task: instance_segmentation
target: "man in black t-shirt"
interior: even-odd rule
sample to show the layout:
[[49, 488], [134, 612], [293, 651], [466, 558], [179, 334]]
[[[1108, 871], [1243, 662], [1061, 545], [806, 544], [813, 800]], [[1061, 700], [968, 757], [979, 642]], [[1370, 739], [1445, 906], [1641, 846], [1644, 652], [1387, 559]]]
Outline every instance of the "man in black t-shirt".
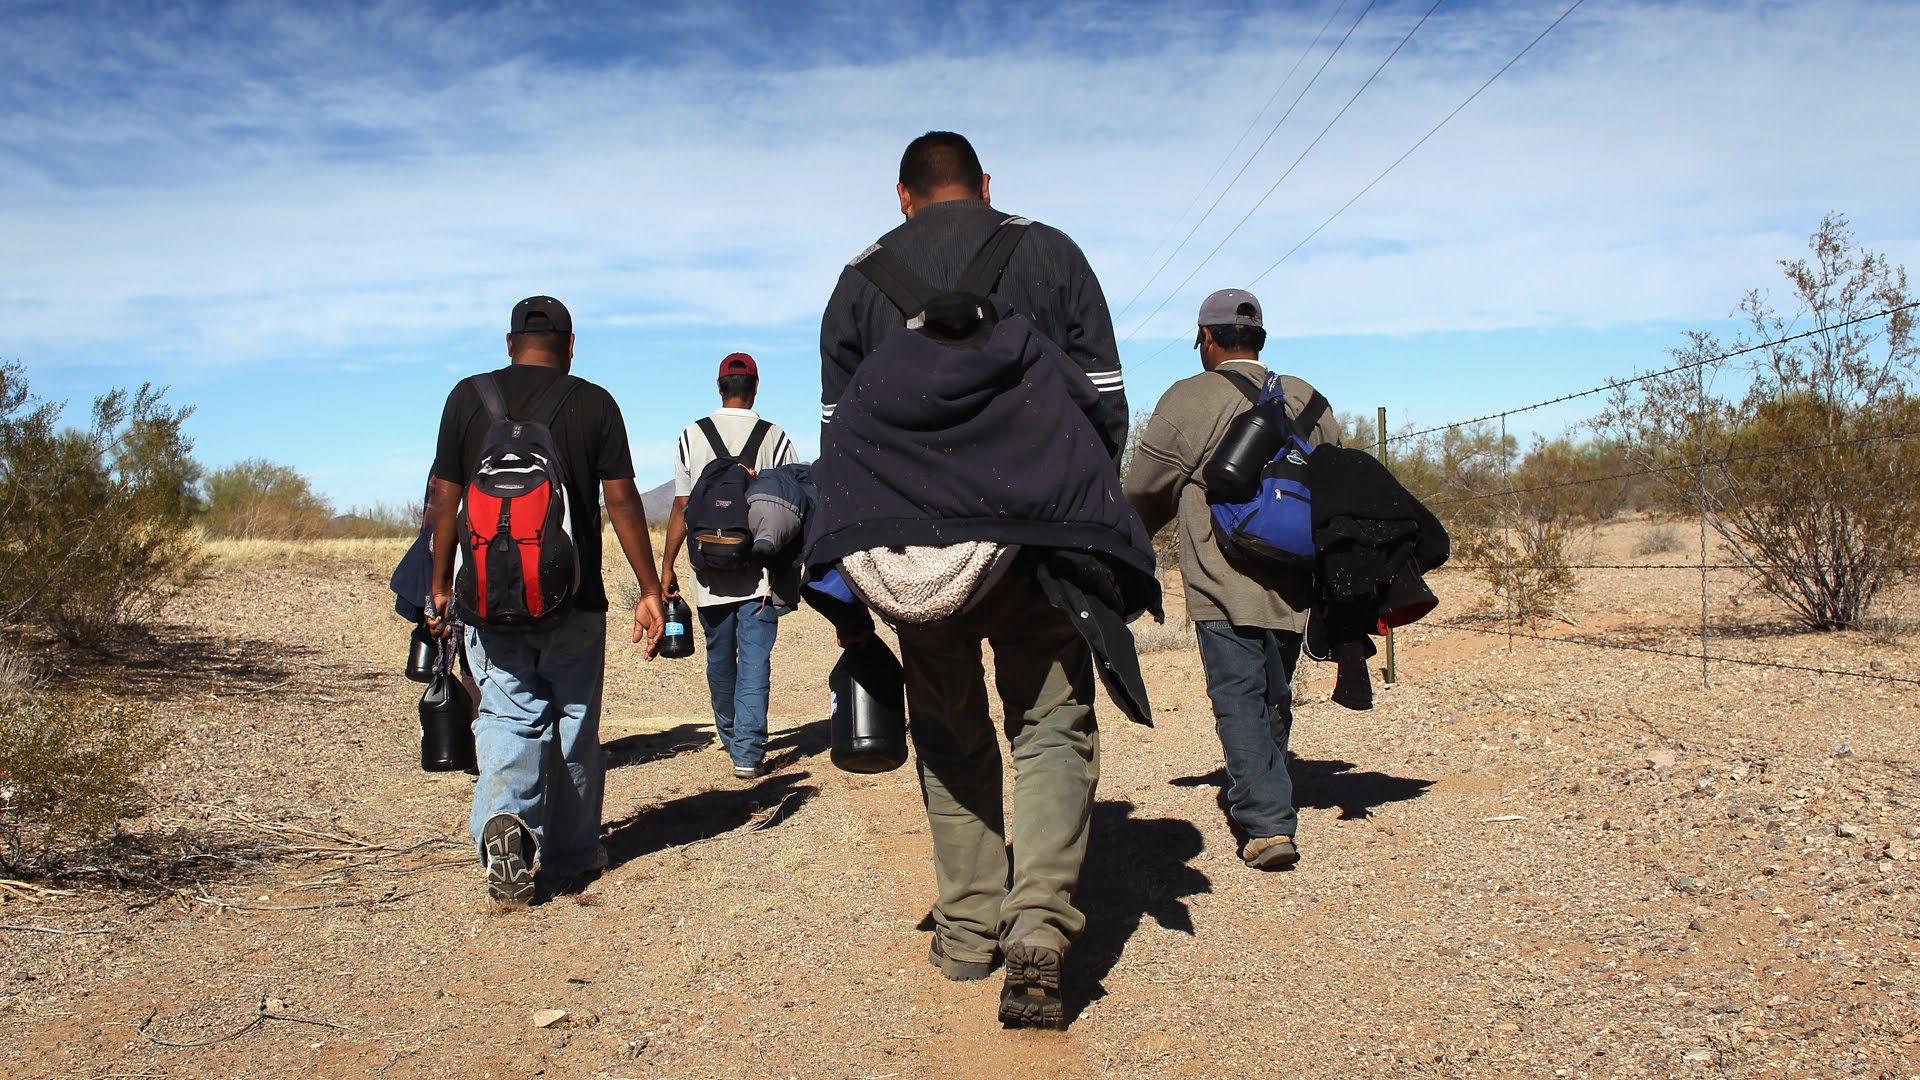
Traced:
[[[599, 840], [605, 766], [598, 735], [608, 602], [602, 578], [600, 499], [642, 593], [634, 612], [633, 642], [644, 642], [648, 660], [656, 654], [663, 621], [662, 596], [621, 412], [605, 389], [580, 379], [549, 425], [566, 476], [570, 521], [580, 560], [581, 580], [568, 612], [548, 630], [508, 632], [467, 625], [463, 642], [482, 694], [474, 729], [479, 774], [469, 826], [487, 873], [488, 896], [496, 902], [528, 903], [535, 894], [536, 878], [557, 891], [577, 886], [606, 866], [607, 855]], [[428, 516], [433, 529], [435, 627], [445, 633], [452, 592], [458, 509], [468, 480], [478, 465], [492, 418], [470, 381], [464, 380], [448, 395], [430, 478]], [[557, 299], [537, 295], [515, 305], [506, 339], [511, 365], [490, 373], [512, 418], [523, 419], [542, 392], [569, 373], [574, 345], [570, 314]], [[552, 756], [565, 765], [565, 778], [547, 765]]]

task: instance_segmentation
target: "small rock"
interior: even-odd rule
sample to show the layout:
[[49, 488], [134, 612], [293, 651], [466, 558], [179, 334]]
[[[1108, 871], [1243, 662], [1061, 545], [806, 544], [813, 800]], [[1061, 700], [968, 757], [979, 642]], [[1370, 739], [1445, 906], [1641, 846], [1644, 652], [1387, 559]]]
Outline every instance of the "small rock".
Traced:
[[1504, 1022], [1496, 1025], [1496, 1030], [1506, 1033], [1517, 1033], [1521, 1030], [1520, 1025], [1510, 1022]]
[[1858, 838], [1861, 834], [1861, 830], [1858, 825], [1851, 823], [1844, 822], [1839, 824], [1836, 828], [1837, 835], [1844, 838]]
[[544, 1009], [535, 1011], [532, 1016], [534, 1026], [541, 1029], [557, 1027], [570, 1016], [566, 1010], [558, 1009]]
[[1684, 893], [1696, 893], [1700, 891], [1700, 885], [1696, 878], [1690, 877], [1682, 877], [1674, 880], [1673, 885], [1675, 889]]
[[1662, 749], [1651, 752], [1646, 756], [1649, 767], [1656, 771], [1664, 771], [1673, 767], [1677, 760], [1677, 755], [1671, 750]]
[[1886, 846], [1886, 857], [1893, 860], [1905, 860], [1910, 853], [1910, 847], [1904, 838], [1897, 837], [1890, 840]]
[[1836, 747], [1831, 752], [1831, 756], [1838, 758], [1849, 758], [1855, 755], [1851, 745], [1843, 743]]
[[278, 998], [268, 998], [263, 1001], [262, 1010], [268, 1014], [276, 1014], [284, 1011], [286, 1007], [285, 1001]]
[[1697, 932], [1704, 932], [1707, 928], [1706, 924], [1701, 920], [1696, 918], [1689, 921], [1689, 930]]
[[1724, 1015], [1738, 1014], [1741, 1010], [1740, 1006], [1731, 1002], [1720, 1002], [1711, 1007], [1711, 1012], [1715, 1014]]
[[1709, 1062], [1713, 1060], [1714, 1056], [1710, 1050], [1702, 1048], [1694, 1050], [1683, 1055], [1683, 1060], [1691, 1062]]

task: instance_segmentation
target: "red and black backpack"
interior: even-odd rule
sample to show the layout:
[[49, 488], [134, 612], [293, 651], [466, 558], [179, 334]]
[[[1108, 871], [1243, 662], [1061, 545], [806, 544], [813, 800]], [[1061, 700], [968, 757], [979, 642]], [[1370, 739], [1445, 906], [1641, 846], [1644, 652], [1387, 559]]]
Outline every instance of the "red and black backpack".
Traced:
[[509, 418], [500, 389], [490, 372], [469, 380], [492, 419], [478, 463], [465, 487], [457, 523], [458, 544], [453, 606], [462, 623], [497, 630], [545, 630], [558, 621], [571, 606], [582, 573], [572, 527], [564, 468], [550, 428], [563, 402], [582, 380], [563, 374], [532, 403], [526, 419]]

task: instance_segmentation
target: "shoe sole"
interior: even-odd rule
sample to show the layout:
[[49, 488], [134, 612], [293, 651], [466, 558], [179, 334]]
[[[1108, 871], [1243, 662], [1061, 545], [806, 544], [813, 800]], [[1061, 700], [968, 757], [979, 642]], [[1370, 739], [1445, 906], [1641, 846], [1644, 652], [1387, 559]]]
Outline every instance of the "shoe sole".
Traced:
[[1267, 848], [1245, 863], [1250, 867], [1259, 870], [1287, 870], [1299, 862], [1300, 856], [1297, 846], [1290, 844], [1278, 844]]
[[1062, 1030], [1065, 1026], [1065, 1014], [1060, 992], [1063, 956], [1058, 950], [1032, 946], [1016, 946], [1005, 957], [1006, 977], [999, 1008], [999, 1020], [1005, 1027]]
[[527, 850], [529, 837], [524, 827], [510, 816], [496, 815], [483, 826], [482, 843], [486, 858], [487, 895], [494, 903], [527, 905], [531, 903], [535, 894], [534, 876]]

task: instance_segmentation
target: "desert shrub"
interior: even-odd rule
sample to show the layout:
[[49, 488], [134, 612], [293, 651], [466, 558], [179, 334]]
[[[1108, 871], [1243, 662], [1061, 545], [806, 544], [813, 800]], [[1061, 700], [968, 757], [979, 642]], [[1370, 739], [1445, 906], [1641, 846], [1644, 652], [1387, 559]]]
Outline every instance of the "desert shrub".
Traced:
[[1681, 547], [1681, 541], [1677, 530], [1672, 524], [1662, 523], [1651, 527], [1638, 538], [1633, 546], [1632, 553], [1635, 557], [1646, 557], [1676, 551]]
[[210, 536], [223, 539], [305, 540], [327, 535], [333, 526], [333, 507], [314, 491], [307, 479], [292, 468], [259, 459], [248, 459], [210, 473], [206, 481], [206, 510], [202, 524]]
[[418, 534], [422, 519], [422, 507], [418, 504], [398, 504], [376, 503], [366, 508], [353, 508], [333, 521], [331, 531], [333, 536], [345, 539], [411, 538]]
[[1894, 611], [1874, 610], [1863, 615], [1857, 622], [1857, 628], [1867, 635], [1871, 642], [1878, 645], [1897, 645], [1920, 628], [1920, 620]]
[[[1830, 213], [1810, 240], [1811, 258], [1782, 262], [1792, 288], [1794, 311], [1782, 317], [1763, 293], [1750, 292], [1739, 306], [1757, 339], [1723, 348], [1711, 335], [1690, 333], [1687, 346], [1673, 350], [1677, 369], [1617, 388], [1602, 421], [1666, 487], [1666, 506], [1700, 512], [1761, 589], [1784, 603], [1807, 627], [1824, 630], [1856, 626], [1878, 594], [1920, 550], [1920, 401], [1911, 390], [1917, 366], [1904, 270], [1856, 247], [1844, 217]], [[1723, 397], [1709, 389], [1726, 383], [1745, 388]], [[1717, 378], [1729, 369], [1740, 378]]]
[[0, 580], [0, 620], [41, 625], [74, 642], [95, 642], [120, 626], [148, 617], [189, 579], [201, 563], [193, 524], [197, 472], [181, 427], [190, 411], [162, 405], [163, 392], [147, 384], [131, 395], [118, 389], [97, 398], [86, 428], [57, 428], [63, 405], [33, 398], [21, 364], [0, 363], [0, 514], [9, 525]]
[[160, 743], [146, 723], [146, 710], [137, 703], [114, 701], [95, 695], [53, 694], [18, 689], [0, 695], [0, 867], [17, 876], [57, 872], [67, 856], [103, 838], [116, 822], [140, 813], [146, 794], [137, 777], [158, 752]]

